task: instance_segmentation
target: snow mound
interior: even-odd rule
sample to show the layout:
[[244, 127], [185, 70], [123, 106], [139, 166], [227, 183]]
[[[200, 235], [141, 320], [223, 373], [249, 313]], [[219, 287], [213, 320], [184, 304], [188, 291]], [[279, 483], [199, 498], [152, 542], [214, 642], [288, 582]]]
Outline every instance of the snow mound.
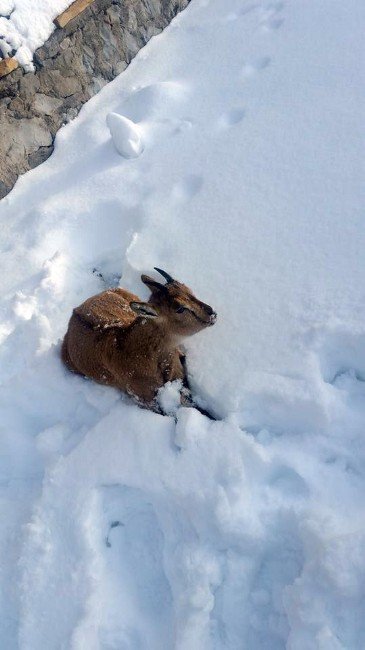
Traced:
[[113, 112], [107, 115], [107, 124], [111, 134], [115, 147], [120, 155], [127, 159], [139, 157], [143, 151], [144, 147], [140, 128], [128, 118]]
[[175, 415], [177, 412], [180, 405], [180, 395], [182, 387], [182, 382], [179, 380], [172, 382], [167, 382], [163, 387], [159, 389], [157, 398], [158, 402], [162, 409], [163, 413], [170, 415]]
[[181, 105], [188, 96], [186, 85], [176, 82], [159, 82], [134, 90], [123, 102], [121, 106], [121, 112], [127, 117], [135, 122], [149, 121], [155, 119], [162, 120], [171, 117], [176, 118], [179, 111], [181, 111]]

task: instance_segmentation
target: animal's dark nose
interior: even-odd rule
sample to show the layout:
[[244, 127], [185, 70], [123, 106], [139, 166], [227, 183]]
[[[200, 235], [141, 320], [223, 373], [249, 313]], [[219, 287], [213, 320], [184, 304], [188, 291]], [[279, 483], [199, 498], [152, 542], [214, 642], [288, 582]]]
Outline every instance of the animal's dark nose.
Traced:
[[217, 317], [217, 313], [212, 310], [212, 313], [210, 315], [210, 324], [213, 325], [216, 321]]
[[205, 305], [205, 310], [209, 316], [213, 315], [215, 313], [214, 311], [209, 305]]

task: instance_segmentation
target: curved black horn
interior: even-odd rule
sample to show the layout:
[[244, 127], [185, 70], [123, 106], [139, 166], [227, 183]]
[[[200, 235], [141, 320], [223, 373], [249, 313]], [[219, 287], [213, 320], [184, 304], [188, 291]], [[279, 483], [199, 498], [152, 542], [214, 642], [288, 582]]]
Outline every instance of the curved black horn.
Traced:
[[167, 283], [169, 283], [174, 282], [174, 279], [168, 273], [157, 267], [154, 267], [155, 270], [159, 273], [166, 279]]

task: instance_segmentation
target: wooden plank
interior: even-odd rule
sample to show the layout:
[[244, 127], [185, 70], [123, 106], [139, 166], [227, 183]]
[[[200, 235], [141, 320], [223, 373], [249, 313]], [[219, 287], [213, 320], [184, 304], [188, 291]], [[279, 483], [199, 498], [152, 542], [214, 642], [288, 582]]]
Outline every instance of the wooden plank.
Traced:
[[5, 76], [10, 73], [17, 68], [19, 64], [17, 60], [14, 58], [6, 58], [2, 60], [0, 60], [0, 78]]
[[76, 17], [88, 7], [95, 0], [75, 0], [69, 7], [54, 20], [54, 24], [58, 27], [62, 28], [66, 26], [70, 21]]

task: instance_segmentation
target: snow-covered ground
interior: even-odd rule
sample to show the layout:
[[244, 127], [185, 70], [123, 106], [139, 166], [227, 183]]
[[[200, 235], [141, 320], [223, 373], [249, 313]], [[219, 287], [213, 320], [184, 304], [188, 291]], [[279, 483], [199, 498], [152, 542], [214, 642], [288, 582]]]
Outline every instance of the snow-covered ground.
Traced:
[[73, 0], [0, 0], [0, 59], [5, 57], [14, 56], [26, 70], [33, 70], [33, 53], [46, 41], [55, 28], [53, 20], [69, 6]]
[[[193, 0], [186, 11], [141, 51], [128, 69], [85, 106], [77, 119], [59, 132], [53, 158], [22, 178], [1, 205], [2, 239], [0, 531], [1, 583], [0, 647], [13, 650], [224, 650], [362, 650], [365, 646], [365, 306], [365, 239], [362, 141], [364, 85], [363, 74], [365, 4], [360, 0], [295, 0], [283, 2], [232, 0]], [[217, 325], [186, 342], [193, 389], [220, 418], [213, 423], [193, 409], [179, 409], [176, 420], [139, 409], [118, 393], [66, 372], [59, 360], [60, 344], [72, 307], [105, 286], [93, 269], [98, 268], [111, 286], [117, 282], [145, 298], [149, 294], [139, 278], [141, 272], [151, 273], [153, 265], [167, 269], [219, 312]], [[114, 112], [128, 119], [108, 118], [119, 152], [136, 157], [123, 158], [114, 145], [105, 119]]]

